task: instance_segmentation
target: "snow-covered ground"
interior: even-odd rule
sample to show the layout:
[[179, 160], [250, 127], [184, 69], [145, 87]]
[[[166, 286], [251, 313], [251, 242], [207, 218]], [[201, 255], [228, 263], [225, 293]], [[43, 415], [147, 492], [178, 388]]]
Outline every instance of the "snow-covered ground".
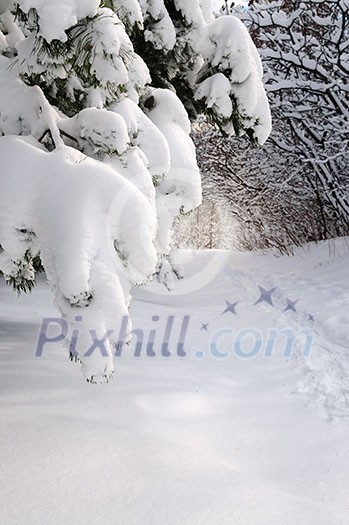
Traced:
[[[155, 283], [134, 292], [132, 319], [138, 338], [153, 339], [156, 357], [147, 356], [144, 343], [139, 357], [134, 357], [135, 346], [127, 347], [116, 360], [117, 373], [108, 385], [88, 385], [80, 374], [79, 365], [70, 363], [60, 342], [45, 345], [42, 358], [34, 357], [39, 327], [44, 317], [56, 317], [48, 288], [42, 279], [32, 295], [18, 297], [7, 288], [0, 286], [0, 365], [1, 419], [0, 475], [1, 489], [0, 523], [11, 525], [65, 524], [150, 525], [275, 525], [347, 525], [349, 513], [349, 241], [344, 239], [300, 249], [294, 257], [220, 252], [182, 253], [186, 277], [171, 294]], [[162, 341], [168, 339], [170, 345], [163, 344], [163, 353], [172, 352], [169, 357], [159, 355]], [[163, 333], [174, 323], [168, 338]]]

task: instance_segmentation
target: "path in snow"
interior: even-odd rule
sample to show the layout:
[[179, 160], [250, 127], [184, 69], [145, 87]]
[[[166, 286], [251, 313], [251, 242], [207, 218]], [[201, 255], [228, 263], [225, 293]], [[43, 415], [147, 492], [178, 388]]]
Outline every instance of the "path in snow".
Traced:
[[[0, 522], [8, 524], [86, 524], [157, 525], [170, 524], [255, 525], [339, 525], [348, 523], [349, 429], [348, 425], [349, 255], [345, 241], [329, 243], [299, 251], [295, 258], [219, 252], [184, 255], [187, 280], [180, 282], [172, 296], [158, 285], [136, 290], [133, 311], [134, 327], [148, 336], [153, 329], [157, 354], [169, 316], [174, 316], [169, 348], [172, 357], [147, 357], [133, 358], [134, 346], [125, 350], [117, 361], [117, 372], [111, 384], [94, 386], [85, 383], [76, 364], [70, 364], [60, 343], [48, 345], [41, 360], [34, 357], [35, 342], [42, 316], [56, 316], [48, 289], [42, 282], [31, 295], [18, 298], [6, 288], [0, 287], [0, 319], [1, 493]], [[180, 328], [186, 315], [190, 321], [184, 347], [188, 357], [175, 356]], [[286, 341], [281, 332], [288, 326], [298, 338], [289, 356], [284, 356]], [[303, 358], [302, 329], [315, 333], [309, 357]], [[253, 352], [254, 357], [243, 358], [236, 353]], [[267, 292], [277, 287], [270, 296], [273, 306], [267, 302]], [[271, 333], [276, 334], [276, 342], [271, 351]], [[287, 301], [295, 302], [295, 312]]]

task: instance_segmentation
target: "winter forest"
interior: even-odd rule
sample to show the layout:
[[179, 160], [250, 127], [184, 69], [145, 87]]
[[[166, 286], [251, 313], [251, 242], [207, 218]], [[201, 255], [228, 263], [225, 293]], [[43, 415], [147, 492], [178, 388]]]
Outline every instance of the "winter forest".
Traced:
[[349, 314], [349, 0], [61, 0], [0, 0], [0, 333], [1, 471], [0, 522], [12, 525], [64, 524], [149, 525], [348, 525]]

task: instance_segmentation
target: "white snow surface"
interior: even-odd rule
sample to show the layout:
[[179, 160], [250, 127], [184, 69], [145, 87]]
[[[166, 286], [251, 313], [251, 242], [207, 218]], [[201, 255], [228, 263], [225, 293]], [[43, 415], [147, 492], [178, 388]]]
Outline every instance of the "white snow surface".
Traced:
[[[56, 317], [48, 287], [42, 279], [32, 294], [18, 297], [1, 283], [0, 290], [0, 340], [1, 446], [0, 450], [2, 499], [0, 522], [12, 525], [35, 525], [39, 524], [130, 525], [348, 525], [349, 454], [348, 349], [349, 327], [349, 262], [348, 239], [308, 246], [291, 257], [229, 252], [181, 252], [186, 276], [172, 295], [152, 282], [147, 288], [133, 291], [135, 298], [132, 309], [133, 325], [148, 338], [152, 329], [156, 329], [155, 345], [156, 357], [146, 357], [144, 347], [140, 358], [133, 357], [134, 345], [126, 348], [116, 360], [117, 374], [109, 385], [90, 386], [80, 377], [78, 365], [69, 362], [61, 342], [46, 344], [41, 358], [33, 357], [39, 328], [44, 317]], [[252, 358], [241, 358], [235, 353], [230, 332], [221, 337], [220, 353], [228, 352], [226, 359], [214, 358], [209, 351], [209, 342], [219, 330], [235, 330], [236, 335], [246, 328], [259, 331], [263, 340], [262, 349]], [[310, 355], [303, 358], [301, 344], [295, 345], [289, 357], [285, 356], [281, 338], [270, 357], [265, 357], [268, 332], [287, 327], [297, 331], [312, 328], [314, 340]], [[175, 319], [169, 346], [173, 356], [165, 358], [159, 355], [167, 318], [172, 315]], [[179, 331], [185, 314], [191, 317], [184, 345], [187, 356], [180, 358], [176, 354]], [[258, 286], [273, 290], [273, 306], [265, 302], [255, 305], [260, 295]], [[286, 310], [287, 300], [297, 301], [296, 311]], [[236, 305], [235, 312], [225, 312], [226, 301]], [[242, 345], [250, 349], [248, 338]]]

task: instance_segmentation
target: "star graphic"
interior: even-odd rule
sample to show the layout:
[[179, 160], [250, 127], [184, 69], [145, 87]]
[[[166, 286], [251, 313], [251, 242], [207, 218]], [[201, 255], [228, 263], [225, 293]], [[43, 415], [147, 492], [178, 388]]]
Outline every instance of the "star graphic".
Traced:
[[224, 313], [230, 312], [236, 315], [236, 311], [235, 310], [236, 306], [238, 303], [238, 301], [234, 303], [228, 302], [230, 301], [225, 300], [226, 306], [225, 310], [223, 311], [221, 315], [226, 314]]
[[308, 318], [307, 321], [312, 322], [316, 321], [315, 320], [314, 316], [312, 314], [308, 314]]
[[289, 310], [293, 311], [293, 312], [297, 313], [295, 305], [296, 305], [299, 300], [299, 299], [292, 301], [286, 298], [287, 305], [284, 309], [283, 312], [285, 312]]
[[259, 299], [255, 302], [253, 306], [255, 306], [260, 303], [265, 302], [274, 307], [274, 305], [271, 297], [277, 288], [278, 287], [275, 287], [269, 290], [267, 290], [264, 288], [258, 285], [259, 291], [260, 291], [260, 295]]
[[208, 322], [206, 323], [201, 322], [201, 326], [200, 330], [208, 331], [209, 322], [208, 324]]

